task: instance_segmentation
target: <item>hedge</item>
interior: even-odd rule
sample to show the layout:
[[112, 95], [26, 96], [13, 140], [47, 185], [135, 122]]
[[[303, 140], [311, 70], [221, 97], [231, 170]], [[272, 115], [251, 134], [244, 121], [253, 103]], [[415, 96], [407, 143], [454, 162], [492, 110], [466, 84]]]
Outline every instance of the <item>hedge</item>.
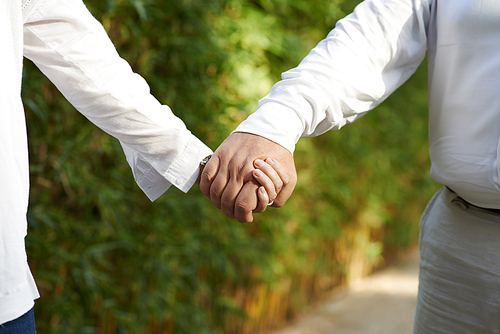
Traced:
[[[31, 194], [28, 214], [29, 230], [27, 240], [28, 258], [41, 294], [35, 308], [38, 333], [262, 333], [280, 326], [334, 287], [371, 272], [417, 243], [419, 217], [426, 203], [438, 186], [428, 179], [427, 108], [426, 69], [424, 63], [413, 78], [373, 112], [342, 130], [299, 142], [295, 155], [299, 178], [296, 189], [286, 206], [257, 215], [253, 224], [242, 224], [226, 218], [194, 187], [187, 195], [173, 188], [152, 204], [135, 184], [118, 142], [91, 124], [71, 106], [33, 64], [25, 62], [23, 93], [29, 135]], [[256, 106], [258, 101], [280, 77], [280, 73], [295, 66], [334, 26], [336, 21], [354, 9], [357, 0], [203, 0], [86, 0], [87, 6], [102, 23], [122, 56], [150, 83], [153, 94], [183, 119], [191, 131], [214, 149]]]

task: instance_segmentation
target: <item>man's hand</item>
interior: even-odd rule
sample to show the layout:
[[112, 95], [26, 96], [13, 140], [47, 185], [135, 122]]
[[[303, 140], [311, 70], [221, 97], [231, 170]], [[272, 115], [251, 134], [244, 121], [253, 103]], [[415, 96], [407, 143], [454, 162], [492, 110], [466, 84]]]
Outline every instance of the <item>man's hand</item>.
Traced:
[[[261, 164], [258, 159], [265, 161], [274, 168], [282, 182], [273, 182], [275, 186], [275, 191], [267, 191], [268, 196], [274, 207], [281, 207], [290, 196], [297, 182], [297, 178], [292, 154], [285, 148], [263, 137], [247, 133], [233, 133], [221, 144], [203, 170], [200, 181], [200, 189], [212, 202], [216, 207], [220, 208], [227, 217], [236, 219], [241, 222], [249, 222], [253, 220], [252, 212], [260, 212], [266, 209], [258, 205], [257, 198], [263, 198], [261, 186], [254, 180], [259, 180], [259, 171], [255, 167], [267, 168], [265, 164]], [[274, 162], [279, 161], [281, 165]]]

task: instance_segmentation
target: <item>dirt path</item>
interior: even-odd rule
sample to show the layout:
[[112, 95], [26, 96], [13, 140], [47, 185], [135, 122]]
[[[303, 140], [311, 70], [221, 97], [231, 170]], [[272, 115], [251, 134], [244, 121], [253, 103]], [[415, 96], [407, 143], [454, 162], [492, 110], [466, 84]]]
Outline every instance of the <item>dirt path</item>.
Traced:
[[350, 287], [341, 289], [333, 292], [331, 298], [310, 313], [304, 315], [288, 327], [272, 334], [412, 334], [413, 322], [418, 286], [418, 255], [417, 253], [399, 266], [388, 268], [376, 273], [369, 277], [353, 283]]

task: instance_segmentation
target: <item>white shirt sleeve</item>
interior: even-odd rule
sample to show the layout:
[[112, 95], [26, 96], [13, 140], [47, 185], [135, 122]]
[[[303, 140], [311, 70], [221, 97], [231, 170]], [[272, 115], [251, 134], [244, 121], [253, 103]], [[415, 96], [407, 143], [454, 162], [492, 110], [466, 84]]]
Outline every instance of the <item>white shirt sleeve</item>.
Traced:
[[256, 112], [249, 116], [235, 131], [253, 133], [270, 139], [293, 152], [298, 138], [316, 136], [332, 129], [338, 129], [362, 116], [382, 102], [412, 75], [425, 56], [427, 46], [426, 29], [430, 14], [430, 3], [425, 0], [367, 0], [356, 7], [353, 13], [340, 21], [324, 40], [320, 42], [296, 68], [284, 73], [281, 81], [274, 85], [270, 93], [260, 101]]
[[149, 86], [143, 78], [133, 72], [128, 63], [119, 56], [103, 27], [90, 13], [81, 0], [31, 0], [24, 13], [24, 55], [35, 63], [40, 70], [49, 78], [69, 101], [89, 120], [121, 142], [137, 183], [152, 201], [156, 199], [173, 184], [186, 193], [196, 180], [199, 170], [199, 162], [212, 151], [187, 130], [184, 123], [174, 115], [168, 106], [162, 105], [150, 94]]

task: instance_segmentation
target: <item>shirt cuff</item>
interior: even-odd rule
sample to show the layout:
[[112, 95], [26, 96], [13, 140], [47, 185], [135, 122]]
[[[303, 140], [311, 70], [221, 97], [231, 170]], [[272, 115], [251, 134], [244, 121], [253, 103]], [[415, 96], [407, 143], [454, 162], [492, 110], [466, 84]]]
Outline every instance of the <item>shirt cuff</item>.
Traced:
[[246, 132], [264, 137], [286, 148], [293, 154], [297, 142], [302, 135], [304, 126], [302, 121], [295, 111], [284, 105], [276, 102], [267, 102], [257, 108], [257, 110], [238, 126], [234, 132]]
[[213, 153], [213, 151], [197, 138], [193, 135], [190, 135], [190, 139], [186, 147], [180, 156], [172, 166], [167, 171], [163, 176], [169, 182], [185, 193], [187, 193], [194, 184], [199, 176], [200, 164], [203, 158]]
[[172, 165], [163, 175], [159, 172], [140, 154], [127, 146], [122, 144], [127, 160], [132, 169], [135, 180], [137, 184], [150, 200], [154, 201], [158, 198], [173, 185], [182, 191], [187, 192], [194, 185], [199, 174], [200, 163], [202, 159], [208, 155], [214, 153], [206, 145], [193, 135], [190, 134], [184, 149], [180, 155]]
[[162, 195], [173, 184], [168, 181], [159, 173], [152, 166], [148, 166], [151, 167], [146, 171], [140, 177], [136, 179], [136, 183], [151, 201], [154, 201]]

